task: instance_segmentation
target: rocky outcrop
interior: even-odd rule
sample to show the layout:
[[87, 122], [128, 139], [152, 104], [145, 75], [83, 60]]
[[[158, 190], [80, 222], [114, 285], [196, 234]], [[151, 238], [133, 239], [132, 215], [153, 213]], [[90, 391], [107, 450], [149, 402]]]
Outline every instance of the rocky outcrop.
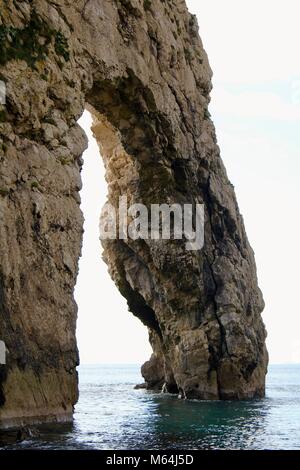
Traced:
[[106, 167], [109, 202], [116, 203], [120, 195], [127, 195], [129, 203], [205, 203], [205, 245], [201, 251], [187, 251], [181, 240], [106, 240], [104, 255], [111, 275], [132, 312], [147, 326], [154, 353], [150, 363], [142, 368], [149, 388], [163, 382], [166, 390], [179, 392], [185, 397], [212, 399], [250, 398], [263, 395], [267, 360], [264, 327], [261, 318], [263, 302], [257, 282], [254, 258], [246, 236], [233, 188], [228, 179], [221, 158], [208, 108], [211, 85], [211, 71], [198, 34], [197, 20], [187, 10], [183, 0], [109, 0], [55, 1], [37, 0], [16, 2], [0, 1], [0, 79], [6, 83], [7, 101], [0, 109], [0, 338], [7, 345], [6, 365], [0, 365], [0, 426], [50, 420], [70, 420], [77, 395], [76, 307], [73, 296], [81, 247], [83, 222], [79, 204], [81, 156], [86, 146], [86, 137], [76, 122], [86, 106], [94, 116], [94, 130]]

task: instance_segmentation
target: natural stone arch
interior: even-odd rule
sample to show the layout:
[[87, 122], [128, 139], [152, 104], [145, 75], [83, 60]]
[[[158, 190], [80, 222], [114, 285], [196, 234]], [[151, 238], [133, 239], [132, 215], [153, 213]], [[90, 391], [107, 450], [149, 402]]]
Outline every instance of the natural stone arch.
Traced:
[[0, 425], [4, 426], [25, 422], [53, 420], [70, 420], [77, 395], [76, 305], [73, 296], [81, 245], [83, 221], [79, 206], [81, 156], [87, 141], [77, 121], [86, 106], [92, 107], [95, 119], [94, 132], [100, 144], [106, 165], [111, 201], [124, 189], [131, 200], [148, 204], [157, 202], [204, 203], [206, 208], [205, 247], [201, 252], [187, 252], [179, 242], [127, 241], [118, 240], [105, 243], [105, 256], [112, 276], [122, 294], [127, 298], [130, 310], [148, 326], [154, 353], [150, 361], [142, 369], [149, 387], [164, 386], [171, 391], [179, 391], [186, 397], [217, 399], [263, 397], [267, 358], [264, 327], [261, 318], [263, 302], [257, 283], [254, 257], [247, 239], [232, 187], [227, 178], [208, 111], [211, 71], [197, 31], [196, 18], [188, 13], [184, 1], [101, 0], [77, 1], [60, 0], [54, 3], [46, 0], [0, 2], [1, 36], [0, 79], [6, 83], [7, 100], [0, 113], [0, 215], [0, 339], [6, 343], [7, 364], [0, 367]]

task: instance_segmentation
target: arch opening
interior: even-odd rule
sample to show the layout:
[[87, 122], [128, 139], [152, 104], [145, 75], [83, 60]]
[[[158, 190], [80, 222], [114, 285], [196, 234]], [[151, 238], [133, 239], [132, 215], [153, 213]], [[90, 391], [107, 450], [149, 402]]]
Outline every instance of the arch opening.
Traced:
[[[142, 364], [151, 353], [147, 331], [137, 318], [129, 313], [125, 298], [121, 296], [109, 274], [106, 262], [102, 259], [103, 249], [99, 236], [99, 221], [101, 210], [107, 199], [108, 186], [105, 177], [106, 170], [102, 155], [104, 141], [113, 148], [113, 143], [103, 128], [101, 136], [96, 140], [95, 135], [97, 128], [99, 133], [99, 120], [96, 124], [95, 110], [88, 106], [78, 122], [87, 134], [88, 140], [88, 147], [83, 156], [84, 163], [81, 174], [82, 179], [81, 200], [81, 208], [84, 219], [84, 228], [81, 259], [79, 261], [79, 269], [75, 292], [75, 299], [78, 305], [77, 338], [81, 364], [132, 364]], [[136, 302], [136, 306], [141, 311], [143, 305]], [[134, 299], [129, 308], [133, 308]]]

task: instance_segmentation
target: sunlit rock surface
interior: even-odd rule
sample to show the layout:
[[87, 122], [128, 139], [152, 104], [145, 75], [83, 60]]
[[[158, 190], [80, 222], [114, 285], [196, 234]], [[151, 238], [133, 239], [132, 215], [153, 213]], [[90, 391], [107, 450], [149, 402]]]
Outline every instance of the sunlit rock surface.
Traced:
[[148, 388], [159, 388], [178, 393], [183, 397], [205, 399], [242, 399], [264, 395], [267, 354], [265, 347], [265, 331], [261, 316], [264, 304], [257, 282], [254, 257], [247, 238], [232, 186], [228, 180], [221, 158], [208, 108], [212, 74], [199, 37], [196, 18], [188, 13], [184, 0], [151, 0], [13, 1], [0, 1], [0, 79], [6, 83], [7, 93], [6, 105], [0, 106], [0, 338], [6, 345], [6, 365], [0, 365], [0, 427], [34, 422], [71, 420], [77, 392], [76, 306], [73, 295], [81, 249], [83, 218], [79, 207], [81, 156], [88, 142], [77, 122], [86, 106], [94, 116], [93, 129], [105, 161], [109, 201], [116, 204], [120, 195], [127, 195], [129, 203], [199, 203], [205, 204], [205, 245], [201, 251], [186, 251], [184, 241], [125, 240], [105, 241], [104, 255], [111, 275], [133, 314], [139, 317], [148, 328], [154, 356], [142, 369]]

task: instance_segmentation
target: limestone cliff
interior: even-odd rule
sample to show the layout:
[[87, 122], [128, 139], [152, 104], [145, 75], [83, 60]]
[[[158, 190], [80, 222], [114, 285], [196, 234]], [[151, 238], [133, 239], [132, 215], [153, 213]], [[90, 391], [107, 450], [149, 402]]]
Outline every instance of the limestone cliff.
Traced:
[[111, 275], [133, 314], [139, 317], [148, 328], [154, 356], [141, 369], [148, 386], [154, 388], [165, 384], [165, 389], [180, 393], [185, 397], [212, 399], [250, 398], [263, 395], [267, 360], [265, 345], [265, 331], [261, 318], [263, 302], [257, 283], [255, 261], [247, 239], [232, 185], [228, 180], [221, 158], [208, 108], [211, 85], [211, 70], [199, 36], [196, 18], [189, 14], [183, 0], [26, 0], [22, 1], [2, 0], [0, 4], [0, 79], [7, 85], [7, 103], [0, 108], [0, 339], [6, 343], [8, 364], [0, 366], [0, 426], [47, 420], [70, 420], [77, 395], [76, 305], [73, 296], [81, 247], [83, 218], [80, 209], [80, 173], [86, 137], [76, 122], [86, 106], [94, 115], [94, 132], [99, 142], [107, 171], [109, 200], [115, 202], [120, 194], [126, 194], [130, 202], [155, 203], [205, 203], [205, 247], [200, 252], [186, 251], [181, 241], [119, 240], [105, 242], [105, 257]]

